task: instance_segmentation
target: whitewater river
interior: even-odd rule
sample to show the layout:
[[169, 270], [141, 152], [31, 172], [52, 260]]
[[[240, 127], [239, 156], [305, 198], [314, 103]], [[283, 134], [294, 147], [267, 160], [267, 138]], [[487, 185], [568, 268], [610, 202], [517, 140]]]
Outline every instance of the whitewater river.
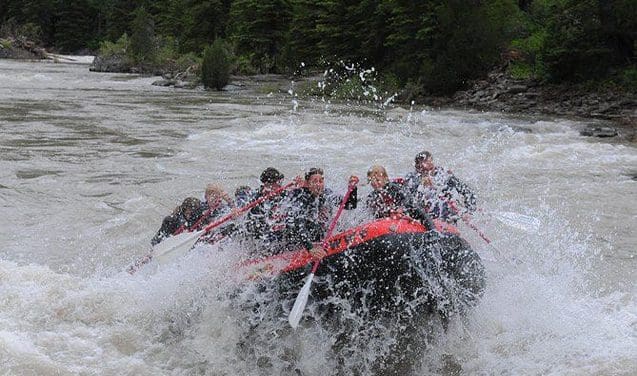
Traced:
[[[329, 374], [335, 365], [329, 354], [329, 334], [316, 327], [287, 335], [285, 346], [295, 351], [293, 368], [281, 353], [276, 332], [261, 355], [271, 355], [268, 365], [238, 350], [246, 332], [245, 315], [227, 296], [242, 283], [233, 278], [233, 264], [243, 251], [229, 245], [218, 252], [194, 252], [176, 263], [130, 275], [123, 270], [145, 253], [163, 218], [186, 196], [201, 197], [206, 183], [219, 181], [229, 192], [241, 185], [257, 186], [261, 170], [274, 165], [289, 178], [314, 165], [325, 168], [327, 185], [343, 193], [350, 173], [363, 177], [370, 164], [384, 164], [392, 177], [410, 172], [416, 152], [431, 150], [437, 163], [451, 169], [476, 191], [481, 210], [472, 221], [492, 242], [490, 246], [465, 224], [459, 229], [484, 260], [489, 284], [479, 305], [462, 320], [455, 320], [421, 355], [422, 366], [416, 374], [519, 375], [637, 375], [637, 151], [635, 145], [579, 136], [585, 122], [565, 119], [512, 117], [500, 114], [383, 107], [384, 97], [377, 105], [361, 106], [295, 99], [292, 82], [289, 93], [268, 94], [268, 87], [229, 93], [180, 90], [149, 85], [158, 78], [88, 72], [88, 65], [0, 60], [0, 375], [178, 375]], [[351, 354], [360, 364], [375, 357], [373, 346]], [[341, 227], [357, 215], [346, 213]], [[362, 186], [359, 195], [364, 197], [370, 187]]]

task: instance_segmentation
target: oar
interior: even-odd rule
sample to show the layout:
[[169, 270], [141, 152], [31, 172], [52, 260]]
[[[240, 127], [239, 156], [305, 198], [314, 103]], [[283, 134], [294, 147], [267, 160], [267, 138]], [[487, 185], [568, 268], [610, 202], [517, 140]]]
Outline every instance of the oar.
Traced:
[[517, 213], [511, 212], [488, 212], [488, 214], [505, 224], [530, 233], [538, 233], [541, 224], [540, 220], [534, 217]]
[[454, 202], [450, 200], [445, 200], [447, 203], [457, 215], [461, 217], [461, 218], [465, 224], [476, 232], [485, 242], [489, 246], [494, 250], [496, 254], [500, 258], [502, 258], [502, 252], [492, 244], [491, 240], [476, 226], [467, 217], [462, 215]]
[[[300, 321], [309, 296], [310, 290], [314, 275], [317, 270], [320, 263], [320, 259], [314, 262], [311, 272], [305, 282], [296, 299], [288, 317], [288, 321], [292, 328], [296, 329]], [[329, 227], [322, 244], [323, 249], [326, 250], [328, 247], [327, 241], [330, 237], [349, 197], [351, 193], [356, 186], [356, 182], [348, 184], [348, 189], [342, 200], [338, 209]]]
[[280, 194], [284, 191], [297, 183], [293, 181], [269, 193], [225, 216], [209, 224], [199, 231], [185, 232], [167, 238], [153, 247], [150, 254], [139, 260], [128, 270], [131, 275], [142, 265], [149, 262], [151, 259], [155, 258], [161, 261], [168, 259], [169, 255], [179, 250], [185, 252], [192, 248], [201, 236], [209, 232], [215, 228], [239, 215], [244, 213], [267, 200]]

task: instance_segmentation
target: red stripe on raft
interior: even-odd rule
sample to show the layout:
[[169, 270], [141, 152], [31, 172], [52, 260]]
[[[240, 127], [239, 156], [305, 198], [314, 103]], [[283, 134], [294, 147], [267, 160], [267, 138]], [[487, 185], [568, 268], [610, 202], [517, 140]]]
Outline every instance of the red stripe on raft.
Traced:
[[[330, 237], [327, 241], [327, 257], [340, 253], [346, 250], [385, 235], [426, 232], [427, 230], [421, 223], [405, 216], [400, 216], [381, 219], [352, 228]], [[250, 278], [256, 278], [268, 275], [275, 275], [304, 267], [315, 259], [306, 249], [292, 251], [284, 252], [270, 257], [246, 260], [237, 266], [242, 269], [248, 268]], [[459, 234], [458, 230], [453, 226], [442, 221], [434, 220], [436, 231], [446, 233]]]

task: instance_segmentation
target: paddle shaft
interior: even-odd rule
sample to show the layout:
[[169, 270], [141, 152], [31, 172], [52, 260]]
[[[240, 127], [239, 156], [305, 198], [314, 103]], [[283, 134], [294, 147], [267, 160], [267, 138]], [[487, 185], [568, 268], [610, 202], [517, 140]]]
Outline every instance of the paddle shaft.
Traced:
[[[327, 250], [328, 246], [328, 240], [331, 236], [335, 228], [337, 222], [352, 192], [356, 185], [357, 184], [349, 184], [348, 189], [344, 196], [334, 217], [332, 221], [329, 226], [323, 241], [322, 246], [323, 250]], [[314, 263], [312, 270], [312, 274], [316, 272], [317, 269], [320, 262], [320, 259]]]
[[460, 216], [464, 223], [476, 232], [487, 244], [491, 244], [491, 240], [476, 226], [465, 216], [460, 214], [460, 212], [457, 206], [453, 201], [449, 200], [445, 200], [455, 213]]
[[[282, 193], [285, 190], [298, 183], [293, 181], [276, 189], [240, 208], [236, 211], [225, 216], [209, 224], [201, 230], [197, 231], [192, 234], [193, 238], [198, 238], [231, 219], [235, 218], [239, 215], [244, 213], [267, 200]], [[132, 274], [143, 265], [151, 261], [153, 257], [153, 253], [152, 252], [141, 259], [135, 262], [135, 264], [128, 269], [128, 273]], [[163, 252], [163, 254], [171, 253], [173, 249]], [[183, 243], [188, 243], [189, 239], [186, 239]]]
[[272, 191], [248, 204], [240, 208], [235, 212], [229, 214], [209, 224], [202, 229], [202, 235], [208, 232], [231, 219], [235, 218], [236, 216], [244, 213], [267, 200], [280, 194], [287, 189], [296, 184], [297, 183], [293, 181]]
[[[313, 263], [312, 269], [305, 282], [296, 299], [288, 317], [288, 321], [292, 328], [296, 329], [298, 325], [309, 296], [310, 290], [314, 275], [317, 270], [320, 263], [320, 258]], [[322, 244], [323, 250], [326, 250], [328, 246], [327, 240], [332, 234], [338, 219], [340, 216], [351, 193], [355, 187], [357, 183], [350, 183], [347, 190], [335, 215], [331, 222]]]

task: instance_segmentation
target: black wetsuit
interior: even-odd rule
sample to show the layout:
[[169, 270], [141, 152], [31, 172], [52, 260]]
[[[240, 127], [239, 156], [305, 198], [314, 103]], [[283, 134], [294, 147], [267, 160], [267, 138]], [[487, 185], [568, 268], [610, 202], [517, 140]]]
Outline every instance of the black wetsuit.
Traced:
[[434, 228], [433, 223], [427, 213], [423, 210], [413, 206], [411, 202], [405, 194], [404, 188], [401, 184], [394, 182], [388, 182], [385, 186], [380, 189], [370, 192], [366, 200], [366, 206], [377, 219], [391, 216], [392, 214], [402, 212], [410, 217], [419, 221], [430, 230]]
[[[408, 174], [405, 179], [405, 190], [410, 199], [413, 203], [413, 206], [422, 208], [435, 218], [439, 218], [451, 222], [456, 222], [462, 212], [473, 212], [476, 208], [476, 199], [474, 194], [470, 188], [456, 177], [450, 171], [446, 171], [442, 168], [436, 167], [431, 176], [432, 180], [432, 186], [422, 186], [422, 174], [415, 172]], [[448, 203], [457, 201], [461, 198], [462, 207], [458, 209], [461, 213], [457, 213]]]
[[[318, 242], [323, 240], [334, 213], [334, 209], [339, 207], [343, 198], [335, 194], [329, 189], [325, 189], [323, 193], [318, 196], [313, 195], [308, 188], [298, 188], [291, 192], [286, 205], [287, 210], [286, 215], [286, 240], [291, 243], [305, 246], [308, 250], [312, 248], [312, 242]], [[357, 189], [355, 186], [349, 196], [344, 208], [348, 210], [357, 208]]]
[[[245, 225], [247, 232], [251, 237], [268, 242], [281, 240], [283, 236], [283, 232], [285, 228], [285, 215], [281, 207], [287, 192], [283, 191], [278, 195], [273, 197], [252, 208], [248, 213]], [[264, 191], [262, 185], [252, 200], [257, 200], [269, 193]]]

